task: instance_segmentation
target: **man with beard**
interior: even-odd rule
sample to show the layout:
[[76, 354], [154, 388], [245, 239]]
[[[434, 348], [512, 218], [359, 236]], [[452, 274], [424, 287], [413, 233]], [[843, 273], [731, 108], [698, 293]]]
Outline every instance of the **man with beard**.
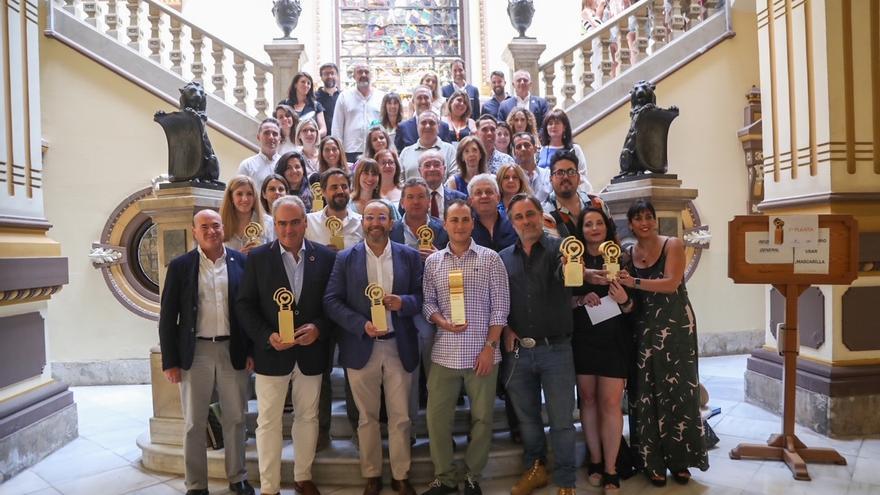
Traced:
[[550, 429], [550, 442], [554, 455], [553, 479], [558, 488], [557, 495], [575, 495], [575, 431], [573, 421], [575, 374], [571, 342], [573, 324], [570, 306], [571, 292], [564, 284], [559, 238], [552, 238], [543, 232], [541, 205], [535, 198], [526, 194], [517, 194], [512, 199], [507, 211], [518, 236], [515, 244], [503, 250], [500, 255], [507, 271], [510, 290], [511, 311], [503, 335], [504, 346], [509, 358], [502, 367], [502, 379], [506, 384], [507, 393], [519, 419], [523, 443], [523, 459], [526, 470], [511, 491], [511, 495], [528, 495], [547, 484], [547, 445], [540, 397], [544, 398]]
[[492, 174], [484, 173], [473, 177], [468, 184], [468, 203], [472, 208], [475, 220], [472, 236], [477, 244], [497, 252], [513, 244], [516, 240], [516, 233], [508, 219], [499, 213], [498, 208], [500, 197], [497, 181]]
[[465, 91], [469, 98], [472, 110], [471, 114], [471, 118], [475, 120], [480, 116], [480, 96], [478, 88], [470, 84], [466, 80], [466, 73], [464, 60], [456, 59], [451, 62], [450, 68], [453, 77], [453, 81], [442, 87], [442, 96], [447, 99], [457, 90]]
[[426, 110], [417, 116], [419, 138], [416, 142], [402, 150], [400, 154], [400, 161], [404, 181], [418, 175], [418, 171], [420, 158], [424, 153], [435, 150], [441, 153], [444, 158], [445, 169], [444, 174], [444, 179], [457, 171], [456, 158], [456, 146], [441, 140], [438, 135], [438, 130], [441, 122], [439, 116], [433, 110]]
[[[277, 241], [254, 249], [250, 253], [237, 305], [241, 319], [253, 343], [256, 375], [255, 383], [258, 409], [256, 437], [261, 493], [278, 494], [281, 490], [282, 419], [285, 399], [290, 390], [295, 413], [291, 433], [294, 449], [294, 488], [302, 495], [317, 495], [319, 491], [313, 482], [311, 469], [315, 455], [319, 431], [318, 412], [322, 375], [328, 367], [327, 344], [333, 326], [323, 310], [323, 290], [329, 279], [335, 256], [332, 250], [304, 239], [307, 223], [305, 206], [298, 196], [282, 196], [273, 203], [274, 223]], [[280, 288], [285, 288], [294, 294], [290, 309], [295, 313], [294, 343], [283, 343], [278, 326], [278, 306], [273, 295]]]
[[502, 71], [493, 71], [490, 75], [490, 82], [492, 90], [492, 97], [482, 106], [482, 115], [490, 115], [498, 119], [499, 117], [499, 111], [501, 103], [510, 98], [505, 89], [506, 83], [505, 76]]
[[536, 157], [537, 149], [534, 135], [527, 132], [518, 132], [512, 138], [513, 148], [517, 164], [520, 166], [525, 173], [534, 196], [540, 201], [546, 200], [550, 193], [550, 170], [537, 167]]
[[367, 64], [359, 63], [353, 67], [353, 74], [356, 82], [356, 86], [342, 92], [338, 97], [333, 113], [332, 128], [332, 135], [342, 140], [348, 162], [354, 163], [363, 152], [367, 133], [370, 127], [380, 120], [380, 109], [384, 93], [371, 87], [371, 69]]
[[[341, 220], [343, 226], [340, 233], [343, 237], [344, 248], [349, 248], [362, 240], [361, 216], [347, 208], [350, 196], [350, 181], [345, 172], [337, 168], [331, 168], [321, 174], [320, 181], [326, 204], [325, 209], [307, 214], [308, 224], [305, 236], [309, 241], [324, 245], [335, 251], [336, 247], [331, 244], [331, 233], [326, 224], [328, 218], [335, 217]], [[319, 411], [320, 429], [318, 443], [318, 451], [330, 446], [331, 409], [332, 403], [331, 381], [332, 361], [336, 344], [335, 337], [329, 337], [328, 341], [330, 361], [331, 365], [327, 367], [323, 378]], [[346, 411], [353, 432], [357, 430], [358, 414], [346, 379]], [[352, 440], [357, 441], [356, 435]]]
[[337, 87], [338, 81], [338, 68], [336, 64], [332, 63], [325, 63], [319, 67], [319, 75], [324, 87], [318, 88], [315, 92], [315, 98], [324, 108], [325, 121], [332, 124], [335, 107], [340, 92]]
[[257, 154], [243, 160], [240, 164], [238, 171], [238, 175], [244, 175], [250, 177], [259, 189], [266, 177], [273, 173], [276, 162], [279, 157], [278, 150], [281, 139], [281, 127], [279, 121], [272, 117], [268, 117], [262, 121], [258, 129], [257, 139], [260, 150]]
[[196, 213], [193, 219], [192, 233], [198, 247], [169, 262], [161, 298], [159, 332], [163, 373], [170, 383], [180, 385], [180, 395], [184, 421], [184, 459], [186, 495], [208, 495], [208, 467], [206, 451], [206, 435], [208, 408], [212, 394], [216, 391], [223, 411], [221, 422], [225, 444], [225, 468], [230, 490], [239, 495], [253, 495], [254, 491], [248, 481], [245, 461], [247, 393], [248, 376], [253, 367], [250, 343], [239, 321], [234, 303], [245, 267], [245, 255], [223, 246], [223, 225], [219, 214], [207, 208]]
[[483, 113], [476, 122], [478, 134], [485, 149], [490, 151], [486, 161], [488, 171], [493, 174], [496, 174], [500, 166], [507, 163], [515, 163], [513, 157], [496, 149], [495, 144], [497, 125], [497, 119], [491, 115]]
[[571, 235], [582, 237], [576, 226], [581, 209], [590, 204], [603, 209], [608, 218], [612, 218], [610, 212], [604, 202], [598, 197], [579, 190], [580, 176], [578, 170], [578, 158], [572, 150], [564, 150], [556, 153], [550, 163], [549, 172], [552, 178], [552, 192], [543, 204], [543, 211], [551, 217], [556, 224], [547, 226], [553, 228], [554, 226], [560, 237], [564, 238]]
[[[392, 208], [381, 200], [371, 200], [364, 209], [363, 220], [364, 240], [341, 252], [337, 257], [324, 299], [325, 308], [339, 327], [340, 365], [346, 368], [360, 420], [357, 431], [362, 475], [367, 479], [364, 495], [379, 495], [382, 489], [383, 454], [379, 418], [383, 387], [388, 420], [388, 440], [393, 489], [400, 495], [416, 495], [409, 481], [411, 420], [408, 407], [413, 374], [419, 363], [418, 333], [412, 318], [422, 310], [422, 262], [417, 250], [389, 240], [389, 234], [393, 224]], [[385, 313], [383, 322], [372, 321], [371, 306], [373, 302], [364, 294], [370, 284], [381, 287], [383, 295], [380, 300]]]
[[[404, 148], [413, 144], [419, 139], [419, 132], [417, 118], [424, 111], [431, 110], [432, 106], [432, 94], [431, 89], [425, 86], [419, 86], [414, 90], [413, 94], [414, 116], [403, 121], [398, 126], [395, 135], [394, 142], [396, 149], [402, 152]], [[447, 123], [441, 120], [438, 129], [438, 136], [442, 141], [449, 142], [451, 139], [451, 133]]]

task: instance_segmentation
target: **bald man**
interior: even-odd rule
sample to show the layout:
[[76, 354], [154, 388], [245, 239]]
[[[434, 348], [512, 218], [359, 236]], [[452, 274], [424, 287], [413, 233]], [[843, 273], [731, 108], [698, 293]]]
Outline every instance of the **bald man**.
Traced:
[[216, 388], [222, 412], [221, 421], [224, 443], [226, 472], [230, 491], [240, 495], [253, 495], [254, 491], [248, 482], [245, 461], [245, 422], [248, 376], [253, 367], [249, 340], [238, 322], [234, 305], [237, 289], [245, 268], [245, 255], [223, 246], [223, 227], [220, 215], [212, 210], [201, 210], [193, 218], [193, 236], [197, 244], [195, 249], [173, 260], [169, 263], [161, 298], [159, 332], [163, 371], [170, 383], [179, 384], [185, 425], [184, 434], [185, 483], [188, 495], [208, 495], [206, 436], [208, 408]]

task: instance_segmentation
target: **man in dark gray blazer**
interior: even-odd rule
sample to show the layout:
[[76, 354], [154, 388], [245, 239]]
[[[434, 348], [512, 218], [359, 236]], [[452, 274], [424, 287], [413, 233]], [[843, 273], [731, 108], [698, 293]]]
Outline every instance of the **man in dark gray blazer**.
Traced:
[[245, 421], [248, 376], [253, 367], [249, 340], [239, 325], [234, 301], [245, 266], [245, 255], [223, 246], [223, 225], [219, 214], [212, 210], [201, 210], [193, 217], [193, 234], [198, 247], [169, 263], [161, 297], [159, 332], [163, 372], [171, 383], [180, 384], [181, 400], [185, 425], [184, 442], [185, 483], [188, 495], [208, 495], [208, 480], [206, 443], [207, 417], [212, 395], [216, 389], [222, 411], [221, 421], [224, 443], [226, 472], [230, 490], [240, 495], [251, 495], [255, 492], [248, 482], [245, 461]]

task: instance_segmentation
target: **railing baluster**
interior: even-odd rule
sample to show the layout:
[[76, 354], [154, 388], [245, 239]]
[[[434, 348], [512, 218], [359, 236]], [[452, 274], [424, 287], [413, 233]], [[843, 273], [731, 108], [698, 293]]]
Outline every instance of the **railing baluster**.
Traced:
[[182, 76], [182, 67], [181, 65], [184, 58], [181, 49], [181, 34], [182, 30], [181, 26], [181, 22], [179, 18], [171, 16], [170, 21], [170, 26], [169, 30], [172, 38], [172, 48], [169, 54], [169, 59], [172, 65], [171, 70], [177, 74]]
[[632, 62], [633, 63], [646, 58], [649, 41], [648, 31], [649, 13], [648, 7], [646, 6], [641, 9], [636, 15], [636, 25], [637, 29], [636, 34], [636, 44], [637, 54], [631, 54]]
[[[708, 16], [712, 15], [718, 11], [720, 6], [722, 2], [718, 0], [705, 0], [706, 15]], [[726, 1], [732, 1], [728, 0]]]
[[75, 4], [75, 0], [64, 0], [64, 4], [63, 9], [71, 14], [75, 14], [76, 10]]
[[563, 69], [565, 82], [562, 89], [565, 97], [563, 104], [563, 108], [567, 108], [575, 104], [573, 97], [576, 91], [576, 88], [573, 79], [574, 55], [574, 51], [570, 51], [564, 56], [562, 65]]
[[618, 41], [618, 65], [616, 73], [617, 75], [621, 74], [629, 68], [631, 64], [631, 58], [628, 35], [629, 33], [629, 18], [620, 18], [618, 25], [619, 30]]
[[162, 42], [160, 38], [160, 25], [161, 15], [159, 8], [150, 3], [148, 11], [148, 20], [150, 24], [150, 37], [147, 44], [150, 52], [149, 58], [157, 63], [161, 64], [161, 58]]
[[653, 6], [654, 14], [651, 30], [651, 37], [653, 41], [652, 55], [665, 46], [667, 35], [667, 29], [665, 23], [665, 13], [664, 0], [654, 0]]
[[199, 29], [192, 29], [191, 36], [191, 44], [193, 47], [193, 61], [191, 65], [191, 71], [193, 76], [193, 80], [204, 85], [202, 75], [204, 72], [204, 66], [202, 62], [203, 34]]
[[245, 99], [247, 95], [247, 91], [244, 84], [245, 59], [238, 52], [233, 52], [234, 56], [233, 68], [235, 72], [235, 85], [233, 89], [233, 95], [236, 100], [235, 106], [243, 111], [246, 111], [246, 104]]
[[126, 31], [129, 41], [128, 46], [136, 52], [140, 52], [140, 41], [141, 35], [139, 23], [139, 8], [140, 10], [139, 0], [126, 0], [126, 5], [130, 13], [128, 25]]
[[592, 65], [593, 49], [593, 39], [585, 39], [581, 45], [581, 55], [583, 67], [583, 72], [581, 77], [581, 81], [583, 86], [583, 91], [582, 98], [585, 97], [593, 91], [592, 85], [595, 80], [595, 76]]
[[268, 107], [268, 103], [265, 95], [266, 73], [264, 69], [255, 64], [254, 68], [255, 74], [254, 79], [256, 83], [256, 97], [254, 101], [254, 106], [257, 111], [257, 119], [261, 121], [267, 117], [265, 111]]
[[213, 94], [222, 100], [225, 100], [225, 86], [226, 80], [223, 69], [223, 64], [225, 57], [224, 45], [215, 39], [211, 39], [212, 49], [212, 55], [214, 62], [214, 72], [211, 78], [214, 89]]
[[687, 7], [686, 13], [688, 21], [687, 26], [687, 30], [689, 31], [702, 21], [702, 6], [699, 0], [689, 0], [689, 3]]
[[672, 0], [671, 28], [672, 32], [672, 39], [678, 39], [679, 36], [683, 34], [685, 26], [685, 18], [682, 14], [681, 4], [681, 0]]
[[610, 32], [606, 30], [600, 33], [601, 57], [600, 67], [602, 72], [600, 82], [603, 87], [610, 80], [613, 67], [613, 63], [611, 59], [611, 52], [610, 48], [611, 44]]
[[545, 85], [545, 98], [548, 104], [548, 108], [552, 109], [555, 108], [557, 99], [556, 97], [553, 83], [555, 78], [555, 62], [550, 64], [544, 69], [543, 74]]
[[107, 13], [104, 18], [107, 27], [105, 34], [110, 37], [115, 41], [118, 41], [118, 33], [117, 28], [119, 23], [119, 19], [117, 13], [117, 0], [108, 0], [107, 5]]
[[93, 28], [97, 28], [97, 18], [100, 14], [100, 9], [99, 9], [97, 1], [93, 0], [87, 0], [82, 2], [83, 10], [86, 15], [85, 22], [92, 26]]

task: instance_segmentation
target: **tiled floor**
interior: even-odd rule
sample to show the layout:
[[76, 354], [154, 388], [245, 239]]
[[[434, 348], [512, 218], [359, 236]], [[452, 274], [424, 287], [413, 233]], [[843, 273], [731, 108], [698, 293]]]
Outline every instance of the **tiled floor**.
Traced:
[[[745, 367], [745, 355], [701, 359], [700, 364], [701, 377], [710, 394], [710, 405], [722, 407], [722, 414], [709, 421], [721, 439], [720, 445], [709, 452], [711, 468], [706, 473], [694, 472], [694, 481], [684, 487], [671, 484], [662, 489], [652, 487], [641, 475], [623, 483], [623, 494], [645, 493], [653, 495], [680, 494], [744, 495], [757, 494], [786, 494], [847, 495], [880, 494], [880, 436], [847, 440], [830, 439], [798, 427], [798, 437], [809, 446], [833, 447], [846, 457], [848, 466], [809, 465], [812, 482], [795, 481], [781, 462], [735, 461], [728, 458], [728, 451], [740, 442], [762, 442], [781, 427], [779, 417], [743, 401], [743, 371]], [[134, 440], [146, 430], [151, 411], [150, 386], [104, 386], [73, 388], [79, 412], [79, 437], [35, 466], [0, 486], [0, 495], [51, 494], [75, 495], [88, 494], [116, 495], [126, 493], [148, 495], [180, 494], [185, 491], [182, 479], [148, 471], [140, 465], [140, 452]], [[488, 495], [507, 494], [515, 479], [499, 479], [483, 482], [483, 491]], [[336, 488], [322, 486], [324, 495], [357, 495], [363, 488]], [[209, 488], [213, 494], [227, 493], [226, 482], [214, 479]], [[582, 493], [599, 493], [599, 489], [589, 488], [581, 471], [577, 489]], [[284, 495], [293, 495], [293, 489], [284, 489]], [[556, 490], [546, 489], [541, 494], [553, 494]]]

